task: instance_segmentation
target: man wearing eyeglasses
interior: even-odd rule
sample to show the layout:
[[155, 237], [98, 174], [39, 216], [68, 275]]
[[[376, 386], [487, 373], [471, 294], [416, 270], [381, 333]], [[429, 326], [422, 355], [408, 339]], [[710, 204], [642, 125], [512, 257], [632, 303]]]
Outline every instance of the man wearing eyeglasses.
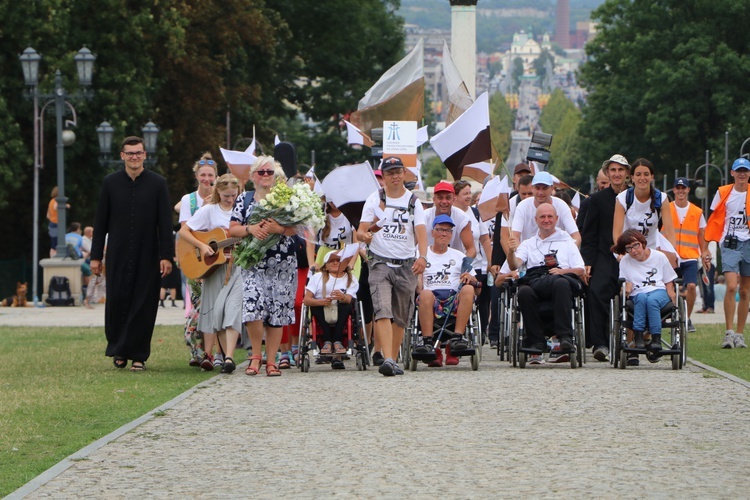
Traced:
[[[748, 190], [748, 178], [750, 174], [750, 162], [745, 158], [738, 158], [733, 162], [731, 173], [735, 183], [723, 186], [718, 189], [711, 205], [712, 212], [705, 228], [705, 240], [718, 242], [721, 250], [722, 269], [726, 282], [726, 292], [724, 300], [724, 308], [726, 329], [722, 347], [727, 349], [747, 347], [743, 333], [748, 314], [748, 305], [750, 301], [750, 229], [748, 225], [748, 211], [750, 211], [750, 190]], [[740, 302], [735, 304], [735, 295], [739, 287]], [[737, 309], [737, 317], [736, 330], [733, 328], [735, 309]]]
[[138, 137], [128, 137], [123, 140], [120, 156], [125, 165], [123, 169], [105, 177], [101, 188], [95, 220], [91, 254], [91, 271], [97, 276], [101, 274], [106, 242], [107, 288], [107, 299], [105, 311], [105, 330], [107, 341], [106, 356], [113, 357], [116, 368], [126, 368], [128, 360], [132, 360], [131, 371], [138, 372], [143, 371], [150, 354], [150, 344], [158, 308], [160, 279], [171, 272], [174, 253], [171, 210], [167, 185], [164, 178], [144, 168], [146, 156], [143, 139]]
[[[450, 216], [442, 214], [436, 216], [432, 224], [432, 234], [433, 244], [428, 247], [426, 267], [417, 285], [419, 309], [418, 313], [423, 343], [415, 349], [413, 357], [427, 362], [429, 367], [443, 367], [443, 355], [438, 343], [448, 341], [445, 353], [445, 365], [459, 365], [458, 356], [468, 349], [469, 344], [464, 335], [472, 309], [473, 297], [480, 289], [474, 270], [462, 271], [462, 262], [465, 256], [462, 252], [450, 247], [455, 225]], [[447, 318], [455, 313], [455, 326], [451, 329], [456, 336], [452, 338], [450, 334], [440, 329], [435, 333], [435, 320], [444, 325]], [[439, 335], [439, 339], [433, 335]]]

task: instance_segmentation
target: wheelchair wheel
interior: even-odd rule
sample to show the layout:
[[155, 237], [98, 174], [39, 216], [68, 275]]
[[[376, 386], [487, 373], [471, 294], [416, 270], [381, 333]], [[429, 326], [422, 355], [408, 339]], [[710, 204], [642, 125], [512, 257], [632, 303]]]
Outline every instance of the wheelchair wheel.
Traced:
[[476, 350], [477, 354], [473, 355], [470, 357], [471, 363], [471, 367], [473, 371], [477, 371], [479, 367], [479, 364], [481, 356], [481, 355], [477, 353], [481, 353], [481, 347], [480, 347]]
[[519, 333], [518, 315], [518, 311], [514, 304], [511, 309], [511, 318], [509, 339], [508, 352], [509, 361], [511, 362], [513, 367], [517, 367], [519, 354], [518, 350], [520, 331]]
[[620, 350], [619, 357], [619, 368], [623, 370], [626, 369], [627, 365], [627, 359], [628, 355], [627, 354], [624, 350]]
[[[518, 355], [518, 366], [523, 370], [526, 366], [527, 356], [525, 352], [519, 352]], [[514, 360], [514, 367], [515, 365], [515, 358]]]
[[355, 357], [356, 361], [356, 366], [358, 371], [363, 371], [364, 369], [364, 364], [362, 355], [358, 352]]
[[679, 347], [680, 351], [679, 362], [679, 369], [682, 369], [687, 362], [687, 344], [688, 340], [687, 323], [688, 319], [687, 312], [687, 307], [685, 299], [683, 297], [679, 297], [678, 302], [679, 310], [681, 315], [680, 318]]
[[[472, 367], [474, 366], [474, 358], [477, 358], [476, 362], [477, 367], [482, 358], [483, 338], [481, 324], [481, 322], [478, 311], [474, 309], [471, 314], [469, 320], [470, 338], [475, 350], [475, 355], [472, 356]], [[473, 368], [475, 370], [478, 368]]]
[[310, 358], [309, 354], [305, 354], [302, 358], [301, 363], [301, 368], [304, 373], [308, 373], [310, 368]]
[[497, 314], [498, 334], [499, 338], [498, 339], [497, 353], [500, 357], [500, 361], [504, 361], [506, 353], [505, 337], [507, 322], [507, 318], [506, 293], [508, 293], [507, 288], [500, 291], [500, 296], [498, 299], [498, 309], [492, 313]]
[[609, 337], [610, 349], [610, 362], [613, 368], [618, 368], [622, 352], [622, 339], [620, 313], [621, 303], [619, 294], [611, 300], [610, 317], [610, 333]]

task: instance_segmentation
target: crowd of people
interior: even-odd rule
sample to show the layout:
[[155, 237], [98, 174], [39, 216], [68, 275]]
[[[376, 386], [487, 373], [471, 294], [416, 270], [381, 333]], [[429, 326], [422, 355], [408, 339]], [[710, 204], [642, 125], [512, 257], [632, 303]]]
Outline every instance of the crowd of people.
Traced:
[[[698, 277], [714, 272], [707, 241], [719, 242], [726, 285], [724, 304], [727, 322], [723, 348], [746, 347], [743, 334], [750, 298], [750, 235], [745, 214], [750, 161], [739, 159], [732, 165], [734, 184], [720, 188], [712, 204], [713, 215], [707, 222], [700, 208], [688, 201], [689, 181], [681, 176], [673, 182], [674, 201], [654, 187], [654, 165], [642, 157], [631, 164], [618, 153], [602, 163], [595, 192], [576, 209], [556, 193], [556, 178], [521, 162], [514, 167], [508, 207], [486, 222], [480, 217], [470, 183], [440, 181], [435, 187], [430, 208], [404, 185], [405, 166], [398, 157], [385, 158], [376, 172], [381, 188], [366, 199], [356, 228], [330, 200], [321, 200], [326, 223], [314, 238], [302, 239], [296, 227], [283, 225], [273, 218], [251, 218], [278, 182], [304, 182], [302, 175], [287, 179], [279, 163], [269, 156], [260, 156], [249, 171], [253, 189], [248, 191], [232, 173], [220, 175], [211, 154], [205, 154], [192, 166], [198, 186], [175, 206], [181, 227], [177, 236], [191, 245], [207, 261], [223, 251], [227, 261], [205, 278], [187, 281], [185, 296], [188, 311], [185, 332], [191, 365], [228, 374], [236, 370], [235, 351], [239, 345], [249, 351], [246, 375], [277, 377], [300, 361], [296, 341], [302, 303], [321, 326], [320, 360], [343, 370], [344, 325], [355, 300], [363, 305], [366, 337], [371, 346], [373, 362], [384, 377], [404, 374], [398, 360], [404, 333], [418, 306], [423, 338], [415, 352], [432, 367], [459, 364], [458, 353], [469, 345], [465, 335], [469, 315], [475, 307], [492, 348], [501, 340], [496, 310], [500, 286], [508, 279], [519, 280], [518, 299], [525, 327], [524, 347], [543, 351], [546, 340], [538, 305], [542, 300], [554, 303], [554, 336], [562, 356], [575, 351], [569, 314], [574, 286], [586, 286], [586, 345], [600, 363], [609, 361], [609, 308], [623, 278], [636, 306], [631, 341], [638, 349], [650, 335], [652, 345], [660, 345], [659, 309], [668, 301], [676, 301], [674, 280], [681, 275], [689, 316], [696, 302]], [[91, 247], [91, 273], [101, 275], [106, 237], [108, 274], [106, 311], [107, 355], [113, 357], [115, 366], [142, 372], [148, 358], [161, 281], [172, 272], [174, 242], [165, 179], [142, 168], [146, 155], [141, 139], [130, 137], [123, 142], [121, 155], [126, 168], [107, 177], [102, 185]], [[217, 249], [198, 238], [198, 232], [222, 229], [228, 238], [275, 241], [258, 262], [244, 267], [234, 262], [230, 247]], [[455, 330], [448, 344], [433, 343], [431, 326], [448, 311], [456, 314]], [[343, 248], [356, 244], [360, 251], [344, 262]], [[638, 354], [631, 354], [628, 364], [639, 364]], [[544, 363], [542, 356], [532, 355], [531, 362]], [[714, 306], [704, 295], [704, 310]]]

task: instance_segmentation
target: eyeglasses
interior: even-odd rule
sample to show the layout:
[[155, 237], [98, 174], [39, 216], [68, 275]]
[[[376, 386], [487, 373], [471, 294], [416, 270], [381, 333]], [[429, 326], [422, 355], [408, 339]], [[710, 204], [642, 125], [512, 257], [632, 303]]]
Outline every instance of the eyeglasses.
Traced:
[[736, 175], [737, 174], [744, 175], [749, 174], [750, 170], [742, 168], [740, 169], [735, 170]]
[[631, 251], [639, 249], [641, 247], [641, 243], [640, 242], [636, 242], [631, 245], [625, 246], [625, 251], [628, 253], [632, 252]]
[[254, 172], [260, 176], [271, 176], [275, 174], [275, 171], [273, 170], [256, 170], [258, 171]]
[[128, 158], [138, 158], [145, 155], [147, 153], [144, 151], [137, 151], [133, 152], [123, 152], [124, 155]]
[[212, 160], [201, 160], [197, 162], [200, 165], [206, 165], [206, 164], [211, 166], [215, 165], [215, 162]]
[[437, 228], [437, 227], [433, 229], [433, 230], [439, 233], [452, 233], [454, 229], [450, 228]]

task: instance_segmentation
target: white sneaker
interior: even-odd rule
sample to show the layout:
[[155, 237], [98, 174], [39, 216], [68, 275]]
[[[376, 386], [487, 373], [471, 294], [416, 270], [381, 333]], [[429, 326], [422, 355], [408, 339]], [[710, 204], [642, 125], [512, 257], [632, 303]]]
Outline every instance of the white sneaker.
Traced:
[[747, 348], [747, 346], [744, 339], [744, 335], [742, 334], [736, 334], [734, 338], [734, 347], [737, 348]]
[[722, 348], [727, 349], [731, 349], [735, 347], [734, 337], [735, 335], [733, 330], [728, 330], [725, 332], [725, 336], [722, 344]]

